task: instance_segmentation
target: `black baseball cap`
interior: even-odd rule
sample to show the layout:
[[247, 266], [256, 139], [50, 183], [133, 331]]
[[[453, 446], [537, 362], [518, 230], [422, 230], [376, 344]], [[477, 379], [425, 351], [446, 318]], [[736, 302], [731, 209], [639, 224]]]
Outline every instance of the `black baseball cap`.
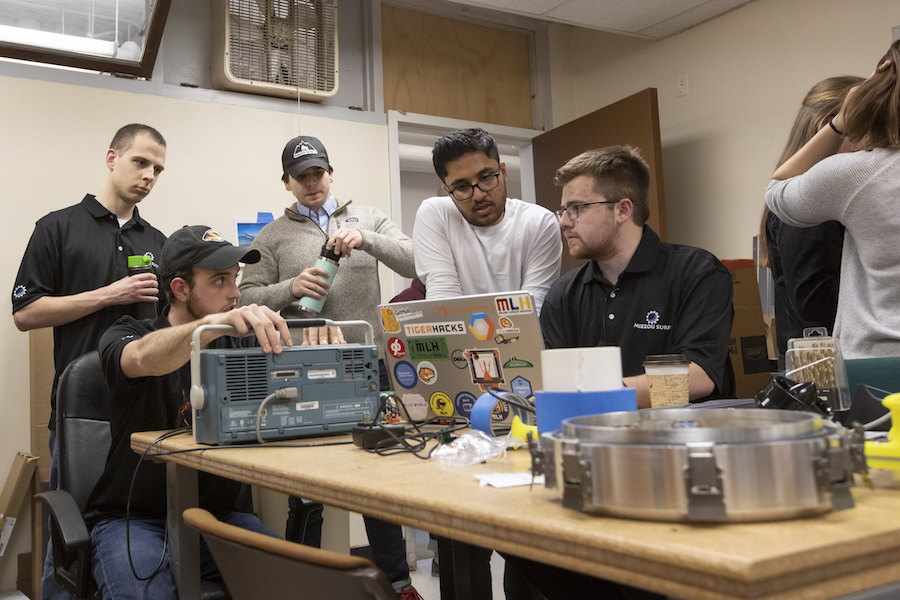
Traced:
[[165, 281], [170, 280], [180, 271], [189, 267], [194, 267], [210, 270], [221, 270], [230, 268], [239, 262], [252, 264], [260, 260], [259, 250], [236, 247], [226, 240], [218, 231], [203, 225], [194, 226], [185, 226], [172, 234], [163, 245], [160, 262], [160, 280]]
[[296, 179], [306, 170], [311, 167], [320, 167], [327, 170], [331, 168], [325, 147], [317, 138], [308, 136], [299, 136], [288, 142], [283, 151], [282, 159], [283, 171]]

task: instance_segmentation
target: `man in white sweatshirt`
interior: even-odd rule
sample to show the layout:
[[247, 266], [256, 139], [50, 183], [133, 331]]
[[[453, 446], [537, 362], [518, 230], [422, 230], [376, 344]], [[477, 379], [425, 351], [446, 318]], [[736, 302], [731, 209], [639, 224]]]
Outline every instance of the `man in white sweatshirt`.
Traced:
[[531, 291], [539, 311], [549, 287], [559, 275], [562, 247], [557, 220], [552, 213], [543, 207], [506, 197], [506, 165], [500, 161], [496, 143], [488, 133], [480, 129], [468, 129], [451, 132], [436, 142], [433, 151], [434, 168], [448, 196], [427, 198], [418, 209], [413, 237], [416, 272], [425, 285], [427, 299], [437, 299], [476, 294], [518, 290]]
[[[416, 272], [425, 285], [427, 300], [496, 292], [523, 290], [531, 292], [538, 312], [552, 283], [558, 278], [562, 253], [562, 242], [556, 217], [547, 208], [506, 197], [506, 165], [500, 161], [497, 145], [488, 133], [479, 128], [453, 131], [437, 141], [433, 149], [433, 164], [447, 196], [427, 198], [418, 209], [413, 235], [413, 243]], [[487, 600], [491, 599], [490, 549], [464, 544], [468, 550], [472, 600]]]

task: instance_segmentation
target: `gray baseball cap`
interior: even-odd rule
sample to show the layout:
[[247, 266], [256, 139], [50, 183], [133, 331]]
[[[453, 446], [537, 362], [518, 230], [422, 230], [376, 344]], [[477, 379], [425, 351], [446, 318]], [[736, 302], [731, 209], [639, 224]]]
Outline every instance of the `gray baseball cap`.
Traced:
[[327, 152], [323, 144], [317, 138], [308, 136], [298, 136], [287, 143], [283, 151], [282, 159], [283, 171], [296, 179], [306, 170], [312, 167], [320, 167], [330, 171], [330, 166]]

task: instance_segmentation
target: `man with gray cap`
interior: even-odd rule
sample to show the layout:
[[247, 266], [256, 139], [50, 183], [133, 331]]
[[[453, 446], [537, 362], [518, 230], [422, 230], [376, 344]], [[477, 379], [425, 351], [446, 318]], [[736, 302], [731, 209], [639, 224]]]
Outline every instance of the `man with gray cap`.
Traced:
[[[253, 305], [236, 308], [238, 262], [253, 263], [259, 260], [259, 251], [232, 246], [219, 232], [205, 226], [191, 226], [176, 231], [163, 246], [160, 261], [160, 280], [171, 305], [156, 319], [137, 320], [130, 316], [121, 317], [103, 336], [100, 343], [101, 362], [111, 394], [111, 447], [103, 473], [88, 500], [85, 518], [92, 531], [92, 573], [103, 598], [177, 598], [177, 594], [168, 561], [159, 561], [165, 550], [166, 490], [166, 465], [144, 462], [135, 476], [140, 457], [131, 450], [129, 443], [132, 432], [167, 429], [190, 425], [190, 403], [185, 401], [190, 385], [190, 349], [193, 332], [202, 324], [231, 324], [240, 334], [255, 333], [256, 337], [240, 339], [209, 331], [202, 340], [207, 346], [223, 348], [258, 344], [265, 353], [281, 353], [284, 345], [293, 345], [285, 321], [270, 309]], [[200, 472], [199, 485], [200, 506], [215, 514], [219, 519], [244, 528], [274, 536], [254, 515], [236, 511], [240, 483]], [[208, 551], [201, 554], [201, 573], [204, 578], [216, 578], [218, 571]]]
[[[415, 278], [415, 266], [412, 254], [412, 241], [382, 212], [372, 207], [354, 205], [353, 201], [339, 202], [330, 191], [334, 173], [325, 148], [316, 137], [300, 136], [287, 143], [282, 154], [284, 188], [293, 194], [295, 200], [278, 219], [266, 225], [256, 237], [252, 246], [262, 254], [259, 262], [246, 268], [241, 282], [242, 303], [255, 303], [280, 311], [286, 318], [305, 318], [319, 316], [332, 320], [365, 319], [378, 328], [377, 306], [381, 302], [378, 263], [383, 263], [404, 277]], [[338, 271], [331, 285], [324, 281], [328, 273], [315, 265], [324, 245], [340, 257]], [[304, 343], [332, 343], [339, 333], [322, 330], [304, 329]], [[297, 306], [297, 301], [305, 295], [315, 299], [327, 298], [318, 316]], [[362, 341], [362, 335], [357, 339], [349, 332], [348, 341]]]
[[[315, 137], [299, 136], [287, 142], [282, 154], [283, 185], [295, 198], [283, 216], [264, 226], [251, 246], [260, 253], [260, 261], [244, 268], [240, 287], [242, 303], [256, 303], [280, 312], [285, 318], [306, 318], [318, 316], [335, 321], [365, 319], [378, 331], [381, 326], [377, 307], [381, 300], [378, 266], [380, 261], [405, 278], [415, 277], [412, 242], [385, 214], [375, 208], [338, 201], [331, 192], [334, 171], [323, 143]], [[365, 523], [376, 565], [385, 571], [403, 600], [419, 597], [410, 583], [401, 526], [365, 516]], [[310, 541], [303, 532], [293, 533], [294, 526], [307, 520], [309, 512], [319, 510], [315, 505], [301, 505], [299, 499], [292, 498], [287, 537], [296, 541]], [[323, 327], [303, 329], [303, 344], [344, 343], [344, 336], [340, 330]], [[329, 273], [315, 265], [324, 247], [338, 257], [339, 267], [330, 285], [324, 280]], [[298, 307], [297, 301], [305, 296], [325, 301], [320, 314]], [[364, 342], [359, 331], [347, 331], [347, 342]], [[382, 390], [389, 389], [386, 371], [381, 363]], [[311, 521], [321, 526], [321, 519], [314, 516]], [[312, 533], [313, 546], [317, 536]]]

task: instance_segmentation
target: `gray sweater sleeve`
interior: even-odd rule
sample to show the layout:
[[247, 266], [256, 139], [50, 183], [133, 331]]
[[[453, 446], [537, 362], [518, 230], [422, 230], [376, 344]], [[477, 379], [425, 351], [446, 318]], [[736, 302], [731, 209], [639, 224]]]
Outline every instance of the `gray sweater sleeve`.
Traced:
[[254, 241], [251, 247], [259, 251], [261, 256], [260, 261], [254, 264], [246, 264], [243, 269], [240, 286], [241, 298], [237, 301], [240, 306], [256, 304], [268, 307], [275, 311], [279, 311], [296, 300], [291, 291], [292, 276], [279, 281], [279, 267], [278, 262], [275, 258], [272, 244], [273, 240], [268, 240], [262, 231]]
[[364, 239], [360, 249], [371, 255], [377, 260], [384, 264], [403, 277], [412, 278], [416, 277], [415, 263], [413, 256], [413, 241], [402, 232], [398, 226], [383, 213], [376, 209], [372, 209], [373, 227], [362, 231]]
[[808, 227], [832, 220], [846, 224], [846, 213], [856, 201], [860, 188], [869, 184], [883, 166], [883, 153], [876, 151], [839, 154], [826, 158], [812, 167], [805, 173], [786, 180], [772, 180], [766, 191], [767, 205], [783, 222], [795, 227]]

